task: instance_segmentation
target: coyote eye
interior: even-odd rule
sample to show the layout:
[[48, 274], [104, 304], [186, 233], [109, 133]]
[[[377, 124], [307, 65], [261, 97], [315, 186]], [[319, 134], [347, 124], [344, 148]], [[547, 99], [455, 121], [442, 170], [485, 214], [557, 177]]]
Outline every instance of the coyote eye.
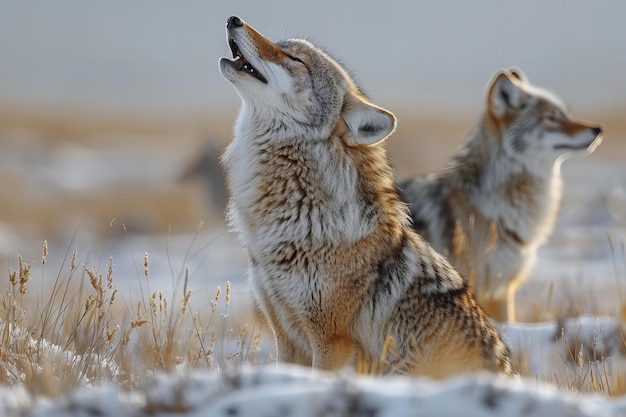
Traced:
[[288, 55], [290, 59], [292, 59], [294, 61], [298, 62], [302, 64], [304, 64], [304, 62], [299, 58], [294, 56]]
[[553, 114], [545, 114], [543, 118], [543, 123], [547, 129], [554, 129], [558, 127], [559, 120], [557, 116]]

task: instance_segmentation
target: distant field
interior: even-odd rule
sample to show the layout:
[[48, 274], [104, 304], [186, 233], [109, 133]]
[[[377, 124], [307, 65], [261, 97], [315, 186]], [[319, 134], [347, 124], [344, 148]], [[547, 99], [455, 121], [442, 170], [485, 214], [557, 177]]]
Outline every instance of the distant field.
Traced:
[[[73, 227], [76, 222], [97, 232], [105, 230], [112, 219], [131, 223], [141, 218], [142, 224], [137, 226], [143, 231], [162, 233], [172, 225], [185, 230], [193, 230], [200, 219], [210, 224], [221, 217], [209, 211], [202, 186], [193, 182], [179, 182], [177, 177], [197, 156], [204, 141], [211, 140], [220, 148], [225, 147], [230, 139], [236, 112], [217, 112], [184, 116], [148, 117], [115, 116], [85, 112], [38, 111], [0, 106], [0, 189], [11, 190], [11, 197], [0, 208], [0, 223], [27, 226], [31, 232], [39, 228], [46, 233], [58, 233], [58, 227]], [[468, 111], [466, 116], [427, 113], [420, 110], [394, 109], [399, 119], [398, 132], [387, 141], [390, 157], [399, 178], [443, 168], [454, 150], [459, 147], [476, 122], [479, 113]], [[62, 157], [80, 158], [81, 152], [64, 152], [77, 149], [97, 161], [99, 152], [119, 152], [120, 157], [108, 165], [96, 164], [71, 171], [67, 175], [82, 176], [88, 174], [95, 177], [108, 175], [105, 171], [130, 172], [126, 182], [119, 179], [113, 184], [96, 183], [78, 190], [62, 183], [53, 187], [35, 177], [35, 167], [50, 163], [50, 179], [56, 172], [69, 171], [76, 161], [68, 160], [65, 168]], [[606, 129], [605, 141], [592, 158], [616, 162], [626, 158], [626, 111], [611, 114], [583, 115], [589, 119], [600, 121]], [[121, 157], [130, 152], [138, 156], [134, 159]]]

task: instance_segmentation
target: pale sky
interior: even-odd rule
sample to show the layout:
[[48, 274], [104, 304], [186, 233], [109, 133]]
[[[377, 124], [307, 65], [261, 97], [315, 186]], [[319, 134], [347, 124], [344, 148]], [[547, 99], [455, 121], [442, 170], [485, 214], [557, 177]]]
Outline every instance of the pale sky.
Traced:
[[86, 107], [121, 111], [166, 112], [202, 111], [214, 107], [236, 108], [239, 100], [217, 70], [217, 59], [229, 52], [225, 40], [224, 24], [228, 16], [237, 14], [272, 40], [288, 37], [305, 37], [313, 39], [342, 59], [373, 98], [382, 105], [399, 104], [475, 113], [472, 107], [482, 102], [485, 84], [497, 69], [514, 65], [522, 68], [531, 81], [553, 90], [576, 110], [602, 109], [626, 102], [626, 89], [622, 80], [626, 70], [626, 3], [617, 0], [591, 1], [580, 0], [478, 1], [397, 1], [351, 3], [323, 0], [301, 4], [292, 0], [228, 1], [108, 0], [104, 2], [86, 2], [82, 0], [30, 1], [0, 2], [0, 103], [18, 103], [60, 107]]

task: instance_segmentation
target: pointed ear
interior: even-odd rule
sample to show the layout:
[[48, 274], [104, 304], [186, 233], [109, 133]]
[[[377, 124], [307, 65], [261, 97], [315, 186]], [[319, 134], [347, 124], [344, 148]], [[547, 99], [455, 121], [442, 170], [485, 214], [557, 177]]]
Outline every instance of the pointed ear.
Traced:
[[526, 76], [522, 71], [522, 70], [516, 67], [513, 67], [508, 70], [511, 75], [516, 78], [524, 84], [528, 84], [528, 80]]
[[488, 107], [493, 114], [497, 116], [502, 117], [509, 112], [515, 112], [520, 110], [524, 105], [528, 99], [528, 95], [522, 87], [522, 82], [516, 77], [507, 71], [500, 71], [493, 77], [489, 87], [487, 97]]
[[363, 100], [357, 97], [352, 97], [351, 99], [347, 99], [341, 114], [351, 133], [351, 144], [369, 145], [373, 145], [382, 141], [392, 134], [396, 129], [397, 121], [394, 115], [388, 111]]

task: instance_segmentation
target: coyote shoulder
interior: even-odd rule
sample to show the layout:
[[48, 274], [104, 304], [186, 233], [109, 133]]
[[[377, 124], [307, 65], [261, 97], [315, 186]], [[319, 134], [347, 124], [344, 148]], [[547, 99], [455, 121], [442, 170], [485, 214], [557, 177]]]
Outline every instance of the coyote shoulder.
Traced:
[[230, 194], [229, 217], [247, 250], [250, 264], [249, 281], [256, 301], [275, 334], [279, 360], [332, 371], [358, 360], [362, 369], [443, 377], [460, 372], [488, 370], [511, 374], [509, 350], [456, 271], [410, 228], [406, 206], [398, 196], [382, 142], [396, 129], [395, 115], [371, 102], [342, 67], [325, 52], [306, 40], [294, 39], [272, 43], [238, 17], [228, 18], [227, 35], [233, 59], [221, 58], [220, 70], [241, 97], [242, 105], [234, 130], [234, 138], [223, 156]]

